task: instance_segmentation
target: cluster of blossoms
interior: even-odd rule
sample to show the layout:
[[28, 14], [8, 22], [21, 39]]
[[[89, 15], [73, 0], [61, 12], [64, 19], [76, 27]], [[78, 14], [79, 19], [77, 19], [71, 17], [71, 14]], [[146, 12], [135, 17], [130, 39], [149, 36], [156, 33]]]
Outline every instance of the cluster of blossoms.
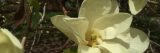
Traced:
[[70, 18], [69, 16], [63, 15], [57, 15], [51, 18], [51, 20], [54, 26], [55, 26], [61, 31], [70, 39], [76, 43], [78, 44], [78, 53], [143, 53], [147, 48], [149, 44], [149, 40], [146, 34], [140, 30], [133, 28], [130, 27], [133, 17], [131, 16], [138, 14], [136, 13], [140, 12], [147, 2], [146, 0], [128, 0], [129, 7], [132, 14], [132, 15], [127, 13], [121, 12], [119, 12], [119, 6], [117, 0], [84, 0], [80, 8], [78, 18]]
[[[65, 15], [58, 15], [51, 18], [52, 23], [70, 39], [77, 43], [78, 45], [78, 53], [143, 53], [147, 48], [149, 44], [149, 40], [146, 34], [140, 30], [139, 30], [135, 28], [130, 28], [131, 23], [133, 18], [132, 19], [132, 15], [127, 13], [119, 12], [119, 8], [118, 3], [116, 0], [84, 0], [80, 8], [79, 14], [78, 18], [71, 18]], [[23, 48], [18, 39], [10, 32], [6, 29], [0, 28], [0, 53], [23, 53]], [[130, 12], [134, 15], [135, 15], [139, 12], [140, 12], [147, 2], [146, 0], [129, 0], [128, 2], [130, 10]]]

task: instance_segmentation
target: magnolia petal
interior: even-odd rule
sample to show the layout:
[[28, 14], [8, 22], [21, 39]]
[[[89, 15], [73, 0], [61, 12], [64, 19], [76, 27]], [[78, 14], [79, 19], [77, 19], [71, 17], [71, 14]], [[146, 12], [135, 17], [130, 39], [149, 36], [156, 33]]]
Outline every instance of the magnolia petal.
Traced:
[[109, 13], [112, 14], [120, 13], [119, 12], [119, 5], [117, 1], [118, 0], [111, 0], [112, 2], [112, 8], [111, 8]]
[[102, 53], [128, 53], [130, 52], [126, 49], [128, 48], [126, 48], [121, 45], [117, 43], [109, 42], [104, 42], [98, 46], [101, 50]]
[[62, 32], [70, 39], [76, 42], [79, 42], [78, 38], [77, 40], [78, 37], [74, 35], [72, 30], [70, 28], [66, 23], [65, 21], [64, 23], [64, 18], [68, 18], [68, 16], [61, 15], [57, 15], [51, 18], [52, 24], [56, 27]]
[[117, 35], [117, 30], [116, 29], [112, 27], [109, 27], [103, 30], [100, 30], [99, 32], [101, 36], [102, 34], [102, 39], [112, 39], [116, 37]]
[[99, 48], [89, 47], [85, 45], [81, 44], [79, 44], [78, 47], [78, 53], [101, 53], [100, 49]]
[[19, 40], [10, 32], [6, 29], [0, 29], [0, 53], [23, 53], [23, 48]]
[[58, 15], [51, 18], [51, 20], [53, 25], [54, 25], [61, 31], [70, 39], [76, 42], [76, 43], [80, 43], [80, 41], [82, 41], [81, 39], [82, 37], [85, 38], [83, 37], [85, 32], [86, 32], [88, 24], [87, 20], [80, 18], [71, 18], [67, 16], [63, 15]]
[[148, 48], [149, 44], [149, 39], [145, 33], [140, 30], [133, 28], [130, 29], [131, 36], [133, 39], [130, 44], [130, 48], [128, 49], [130, 49], [130, 53], [142, 53]]
[[85, 40], [85, 34], [88, 28], [88, 24], [89, 24], [87, 20], [84, 18], [65, 18], [66, 19], [64, 19], [66, 23], [67, 21], [68, 26], [69, 24], [72, 29], [73, 27], [74, 33], [75, 31], [78, 35], [79, 34], [80, 37], [84, 40]]
[[112, 5], [111, 4], [111, 0], [98, 0], [100, 1], [92, 0], [84, 0], [80, 8], [79, 15], [79, 17], [86, 17], [90, 22], [91, 20], [91, 22], [95, 20], [99, 17], [101, 17], [101, 16], [106, 14], [109, 13]]
[[143, 9], [147, 2], [147, 0], [130, 0], [128, 1], [130, 10], [133, 15], [135, 15], [141, 11]]
[[[111, 39], [117, 37], [112, 35], [106, 34], [107, 33], [111, 33], [109, 34], [116, 33], [115, 35], [116, 35], [125, 31], [130, 27], [132, 20], [132, 15], [125, 13], [118, 13], [116, 14], [108, 15], [104, 16], [97, 20], [95, 22], [93, 26], [95, 28], [99, 29], [101, 34], [102, 34], [102, 37], [105, 37], [106, 36], [109, 38], [104, 38], [106, 39], [110, 38], [110, 37], [107, 36], [110, 36], [112, 37], [111, 38]], [[108, 31], [107, 29], [109, 28], [113, 28], [113, 29]], [[113, 33], [108, 32], [110, 31]]]
[[132, 38], [129, 31], [127, 29], [127, 32], [122, 33], [115, 38], [117, 38], [123, 41], [124, 41], [124, 42], [129, 44], [132, 39]]

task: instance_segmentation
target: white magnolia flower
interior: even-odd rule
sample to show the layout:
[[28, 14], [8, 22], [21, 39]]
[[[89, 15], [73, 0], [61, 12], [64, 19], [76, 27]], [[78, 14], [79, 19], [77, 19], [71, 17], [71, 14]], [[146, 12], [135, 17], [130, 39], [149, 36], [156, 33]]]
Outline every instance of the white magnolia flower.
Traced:
[[78, 45], [78, 53], [143, 53], [147, 48], [149, 44], [149, 40], [144, 32], [134, 28], [130, 28], [130, 27], [132, 20], [132, 15], [125, 13], [119, 13], [118, 5], [116, 0], [84, 0], [84, 1], [81, 6], [78, 18], [71, 18], [67, 16], [63, 15], [58, 15], [51, 18], [52, 23], [70, 39], [77, 43]]
[[23, 51], [22, 46], [17, 38], [10, 32], [6, 29], [2, 29], [1, 27], [0, 32], [0, 53], [23, 53]]
[[133, 15], [135, 15], [141, 11], [147, 3], [147, 0], [129, 0], [128, 2], [130, 10]]

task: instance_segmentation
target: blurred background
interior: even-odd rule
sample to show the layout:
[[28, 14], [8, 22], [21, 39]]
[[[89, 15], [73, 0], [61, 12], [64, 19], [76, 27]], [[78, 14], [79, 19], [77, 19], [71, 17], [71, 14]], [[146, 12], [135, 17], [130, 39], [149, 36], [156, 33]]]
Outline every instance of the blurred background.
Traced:
[[[61, 32], [56, 28], [53, 25], [50, 20], [50, 16], [51, 17], [55, 15], [67, 15], [71, 17], [77, 17], [80, 6], [83, 0], [0, 0], [0, 27], [9, 29], [15, 36], [19, 38], [19, 39], [22, 43], [23, 44], [25, 49], [25, 53], [76, 53], [77, 44], [76, 44], [70, 40]], [[137, 28], [144, 31], [148, 36], [150, 39], [150, 43], [149, 47], [145, 53], [160, 53], [160, 0], [148, 0], [148, 2], [147, 4], [139, 14], [135, 15], [132, 23], [131, 27]], [[117, 0], [119, 3], [120, 11], [130, 13], [128, 9], [128, 3], [127, 5], [128, 0]]]

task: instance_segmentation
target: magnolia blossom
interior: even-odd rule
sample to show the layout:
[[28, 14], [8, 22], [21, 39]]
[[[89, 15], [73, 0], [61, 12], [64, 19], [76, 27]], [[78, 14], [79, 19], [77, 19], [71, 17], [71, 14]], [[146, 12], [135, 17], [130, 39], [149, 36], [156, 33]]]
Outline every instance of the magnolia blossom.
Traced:
[[10, 32], [6, 29], [4, 29], [0, 28], [0, 53], [23, 53], [23, 51], [22, 46], [17, 38]]
[[119, 10], [118, 5], [116, 0], [84, 0], [80, 8], [79, 14], [78, 18], [70, 18], [69, 16], [63, 15], [57, 15], [51, 18], [52, 23], [70, 39], [77, 43], [78, 45], [78, 53], [143, 53], [147, 48], [149, 44], [149, 40], [145, 33], [139, 30], [134, 28], [130, 28], [130, 27], [132, 20], [132, 15], [131, 15], [127, 13], [123, 13], [119, 12]]

